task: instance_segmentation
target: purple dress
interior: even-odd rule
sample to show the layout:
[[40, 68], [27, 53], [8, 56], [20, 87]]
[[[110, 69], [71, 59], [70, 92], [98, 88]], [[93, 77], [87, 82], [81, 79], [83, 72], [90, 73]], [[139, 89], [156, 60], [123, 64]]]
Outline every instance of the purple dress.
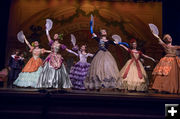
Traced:
[[87, 60], [88, 56], [93, 57], [93, 54], [88, 53], [86, 54], [82, 54], [81, 51], [78, 51], [77, 57], [78, 55], [80, 60], [71, 68], [70, 73], [70, 79], [72, 83], [74, 88], [77, 89], [83, 89], [81, 90], [85, 89], [84, 82], [85, 78], [86, 80], [87, 75], [90, 65], [91, 64], [87, 62]]

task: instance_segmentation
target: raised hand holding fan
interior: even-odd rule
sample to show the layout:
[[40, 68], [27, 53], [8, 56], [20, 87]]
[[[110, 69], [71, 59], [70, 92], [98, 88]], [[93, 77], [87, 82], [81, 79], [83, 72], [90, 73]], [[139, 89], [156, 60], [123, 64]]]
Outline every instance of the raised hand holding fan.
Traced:
[[46, 25], [45, 23], [46, 29], [46, 30], [50, 31], [53, 25], [53, 23], [51, 19], [46, 19]]
[[120, 45], [120, 44], [127, 45], [125, 46], [129, 47], [128, 43], [122, 42], [122, 40], [120, 36], [115, 34], [116, 35], [112, 35], [112, 37], [115, 41], [116, 43]]
[[148, 24], [153, 34], [154, 34], [158, 36], [159, 35], [159, 31], [157, 26], [151, 23], [149, 24]]
[[72, 33], [71, 35], [71, 41], [74, 47], [75, 47], [76, 43], [76, 39], [74, 35]]
[[112, 37], [117, 43], [122, 41], [121, 37], [120, 36], [115, 34], [116, 35], [112, 35]]
[[18, 31], [17, 37], [18, 41], [21, 41], [19, 42], [24, 43], [25, 37], [25, 36], [22, 30], [19, 32]]

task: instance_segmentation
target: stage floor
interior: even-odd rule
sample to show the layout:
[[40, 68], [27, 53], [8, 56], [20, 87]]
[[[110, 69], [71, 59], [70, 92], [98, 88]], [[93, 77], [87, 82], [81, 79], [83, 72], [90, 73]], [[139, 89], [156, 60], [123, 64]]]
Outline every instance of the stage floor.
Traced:
[[124, 92], [116, 90], [108, 90], [94, 91], [80, 90], [70, 89], [64, 90], [50, 89], [46, 89], [40, 90], [42, 89], [25, 88], [0, 88], [0, 95], [5, 94], [37, 94], [35, 95], [42, 94], [60, 95], [80, 95], [98, 96], [115, 97], [132, 97], [146, 98], [150, 99], [151, 98], [168, 99], [180, 99], [180, 94], [176, 94], [160, 93], [155, 93], [155, 92], [151, 90], [147, 92]]
[[14, 88], [10, 89], [0, 88], [0, 98], [1, 102], [0, 109], [0, 118], [3, 119], [25, 119], [23, 118], [30, 119], [73, 119], [97, 119], [95, 118], [102, 119], [137, 119], [163, 119], [165, 114], [165, 104], [176, 104], [180, 103], [180, 95], [170, 94], [158, 94], [151, 91], [148, 93], [124, 93], [117, 91], [102, 91], [98, 92], [94, 91], [90, 91], [68, 90], [64, 91], [53, 89], [42, 90], [40, 91], [37, 89], [30, 89]]

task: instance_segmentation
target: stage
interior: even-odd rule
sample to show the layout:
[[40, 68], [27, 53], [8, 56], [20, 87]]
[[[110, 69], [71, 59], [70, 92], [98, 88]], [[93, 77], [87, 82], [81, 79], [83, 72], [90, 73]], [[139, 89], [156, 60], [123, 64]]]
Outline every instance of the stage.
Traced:
[[117, 91], [111, 92], [113, 91], [102, 91], [98, 92], [94, 91], [80, 91], [76, 90], [60, 91], [54, 89], [42, 90], [40, 91], [36, 89], [19, 89], [21, 88], [6, 89], [2, 88], [0, 91], [0, 98], [1, 102], [0, 109], [0, 115], [1, 119], [25, 119], [23, 118], [30, 119], [70, 119], [96, 119], [94, 118], [103, 119], [135, 119], [133, 118], [142, 119], [160, 119], [164, 118], [165, 110], [165, 104], [175, 104], [180, 102], [180, 95], [170, 94], [159, 94], [151, 92], [145, 93], [124, 93]]
[[[0, 70], [6, 69], [7, 72], [3, 74], [3, 79], [0, 83], [0, 86], [8, 87], [8, 80], [9, 60], [18, 48], [24, 56], [25, 65], [33, 55], [28, 51], [30, 50], [26, 44], [18, 41], [17, 34], [22, 30], [27, 39], [30, 44], [38, 41], [41, 49], [52, 50], [49, 44], [46, 32], [46, 20], [51, 18], [53, 25], [48, 34], [53, 38], [54, 34], [63, 35], [63, 40], [59, 40], [60, 44], [64, 44], [67, 48], [71, 49], [75, 46], [72, 43], [71, 37], [72, 33], [76, 39], [76, 45], [80, 46], [86, 44], [88, 53], [95, 54], [99, 51], [99, 43], [95, 40], [92, 39], [90, 22], [92, 14], [94, 19], [93, 24], [93, 32], [99, 36], [100, 35], [99, 31], [106, 28], [108, 40], [113, 40], [112, 35], [118, 35], [122, 38], [122, 42], [130, 43], [131, 39], [137, 39], [137, 49], [144, 54], [149, 56], [156, 60], [155, 63], [146, 58], [142, 59], [142, 63], [147, 73], [150, 88], [154, 81], [154, 77], [152, 76], [152, 72], [160, 60], [165, 54], [165, 50], [160, 45], [149, 27], [151, 23], [157, 26], [158, 30], [158, 35], [161, 39], [163, 35], [167, 33], [171, 35], [173, 40], [173, 45], [179, 46], [180, 32], [180, 18], [178, 14], [179, 6], [178, 1], [162, 0], [77, 0], [5, 0], [0, 3], [3, 18], [0, 20], [1, 30], [0, 34], [1, 38], [0, 43], [0, 55], [1, 59], [0, 66]], [[0, 119], [165, 119], [165, 104], [176, 104], [180, 103], [180, 95], [174, 94], [157, 93], [151, 90], [145, 93], [139, 92], [122, 92], [117, 90], [107, 91], [93, 91], [65, 90], [48, 89], [42, 90], [26, 88], [0, 88]], [[131, 54], [118, 45], [112, 45], [107, 49], [111, 53], [117, 64], [119, 71], [124, 67], [127, 61], [131, 58]], [[60, 53], [64, 59], [63, 62], [68, 72], [70, 72], [71, 67], [78, 62], [80, 58], [66, 51], [60, 50]], [[50, 54], [41, 53], [41, 58], [44, 59]], [[89, 58], [87, 62], [91, 63], [93, 59]]]

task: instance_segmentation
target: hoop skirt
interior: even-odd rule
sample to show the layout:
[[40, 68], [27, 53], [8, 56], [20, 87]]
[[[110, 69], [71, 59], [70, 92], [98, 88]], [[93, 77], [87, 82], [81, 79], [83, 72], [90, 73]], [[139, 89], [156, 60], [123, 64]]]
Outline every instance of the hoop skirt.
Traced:
[[19, 75], [17, 79], [15, 80], [13, 84], [16, 86], [21, 87], [29, 87], [36, 88], [37, 86], [38, 81], [40, 74], [42, 70], [42, 66], [41, 68], [43, 62], [42, 62], [41, 58], [36, 58], [32, 57], [25, 66], [22, 71]]

